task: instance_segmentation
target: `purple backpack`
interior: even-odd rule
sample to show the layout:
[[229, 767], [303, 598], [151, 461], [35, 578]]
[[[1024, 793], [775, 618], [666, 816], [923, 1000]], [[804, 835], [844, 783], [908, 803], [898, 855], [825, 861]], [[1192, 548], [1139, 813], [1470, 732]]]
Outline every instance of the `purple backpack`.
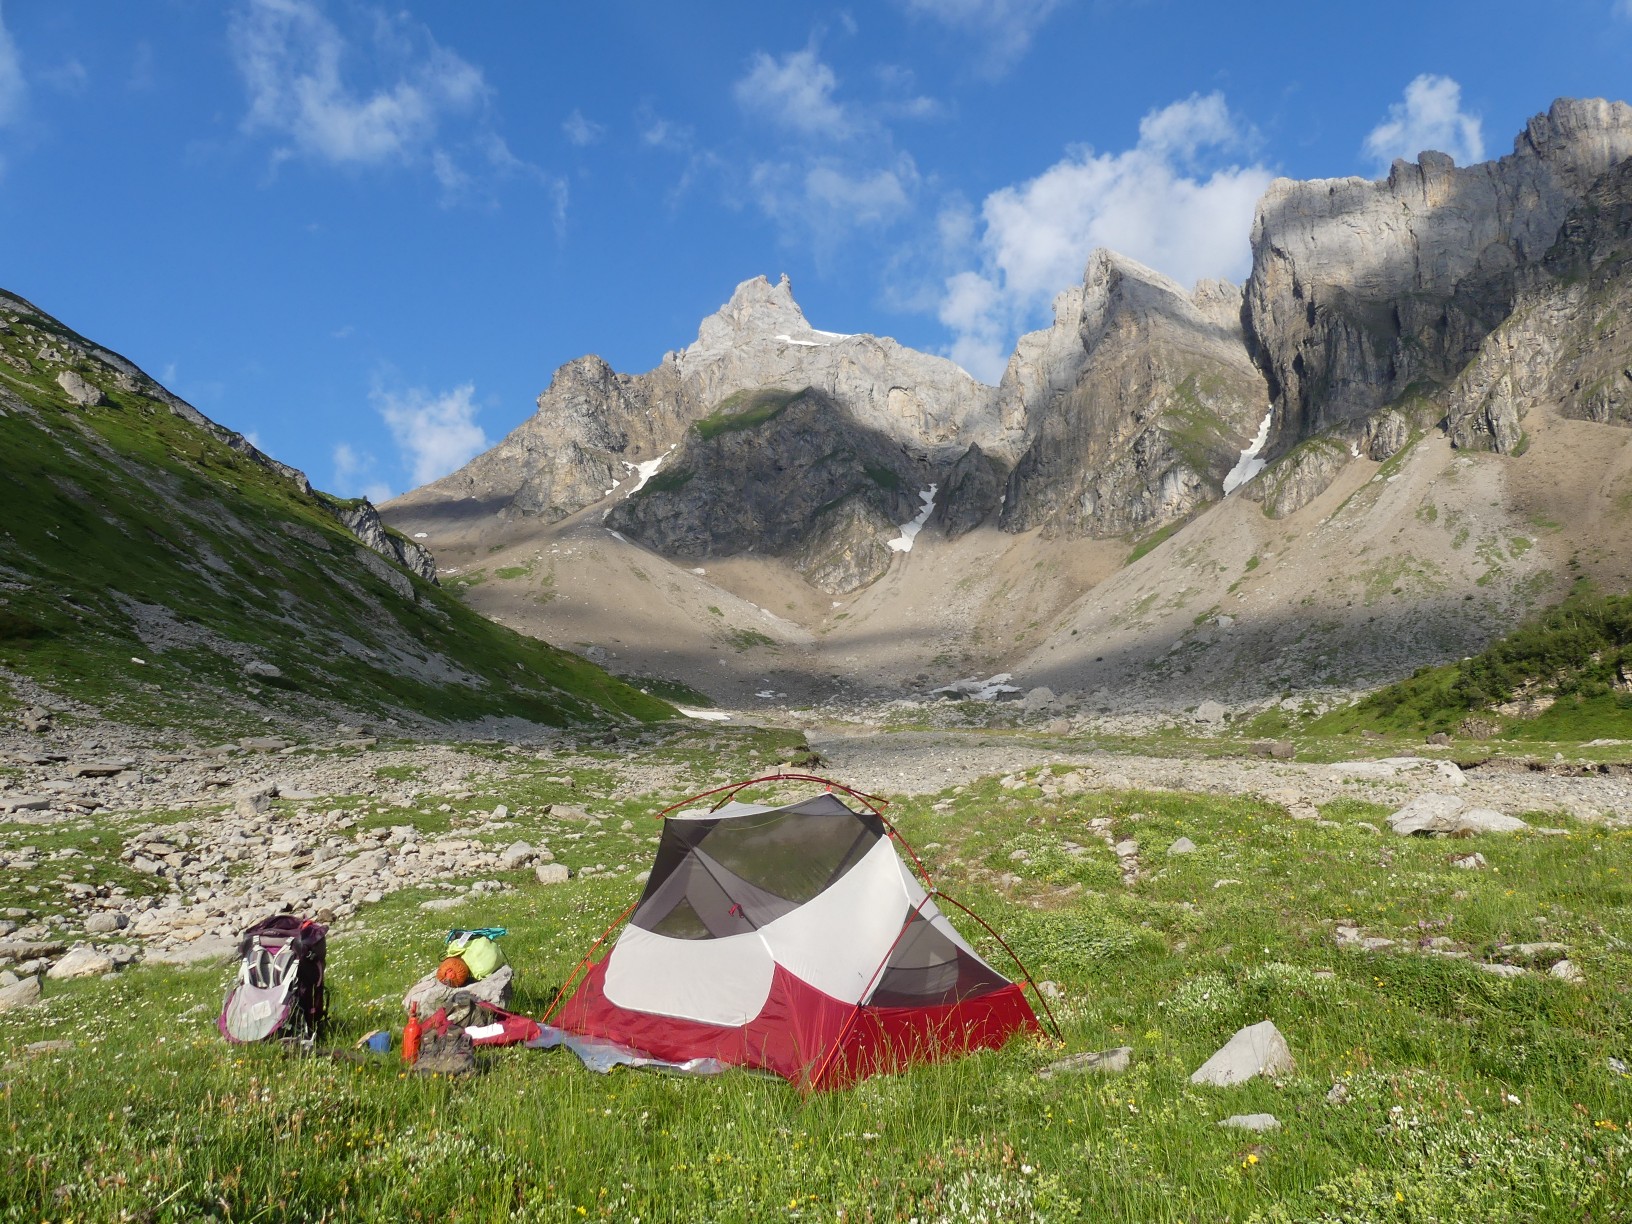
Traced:
[[324, 980], [327, 927], [294, 915], [275, 915], [256, 922], [244, 931], [240, 944], [240, 963], [237, 977], [228, 990], [216, 1025], [228, 1042], [245, 1043], [269, 1039], [289, 1027], [288, 1035], [315, 1034], [325, 1017]]

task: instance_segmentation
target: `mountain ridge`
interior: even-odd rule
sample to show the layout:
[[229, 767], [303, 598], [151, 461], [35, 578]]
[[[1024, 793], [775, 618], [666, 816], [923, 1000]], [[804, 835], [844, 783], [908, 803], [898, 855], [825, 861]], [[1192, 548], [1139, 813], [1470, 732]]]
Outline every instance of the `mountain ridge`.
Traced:
[[[1276, 181], [1261, 200], [1253, 230], [1253, 271], [1242, 287], [1206, 281], [1189, 290], [1115, 252], [1094, 251], [1081, 282], [1055, 297], [1053, 324], [1021, 337], [997, 388], [945, 376], [945, 364], [883, 341], [811, 330], [786, 281], [748, 280], [699, 327], [699, 341], [645, 375], [605, 375], [564, 412], [563, 366], [532, 417], [487, 457], [386, 507], [387, 519], [425, 533], [461, 569], [483, 548], [549, 558], [560, 575], [594, 552], [599, 575], [689, 571], [687, 608], [724, 582], [752, 607], [774, 607], [815, 638], [747, 649], [728, 691], [750, 689], [749, 670], [845, 678], [883, 692], [982, 668], [1053, 678], [1079, 700], [1109, 687], [1190, 700], [1197, 679], [1179, 679], [1164, 655], [1189, 650], [1243, 589], [1322, 608], [1351, 674], [1370, 684], [1487, 641], [1544, 597], [1568, 565], [1594, 569], [1612, 589], [1627, 571], [1625, 550], [1589, 538], [1622, 515], [1626, 417], [1618, 318], [1631, 172], [1611, 173], [1632, 154], [1632, 109], [1619, 102], [1561, 99], [1525, 126], [1510, 155], [1463, 169], [1431, 150], [1377, 180]], [[700, 432], [741, 396], [801, 393], [812, 388], [835, 414], [877, 429], [916, 463], [903, 498], [876, 498], [823, 537], [845, 567], [811, 566], [805, 537], [714, 530], [741, 472], [806, 469], [814, 459], [772, 422], [741, 432], [732, 461], [709, 457]], [[1201, 645], [1246, 690], [1343, 681], [1312, 654], [1285, 675], [1251, 679], [1250, 633], [1222, 632]], [[1221, 522], [1242, 538], [1282, 538], [1284, 546], [1234, 558], [1229, 579], [1184, 582], [1177, 574], [1223, 546]], [[1156, 592], [1194, 625], [1094, 610], [1093, 592], [1108, 581], [1136, 607]], [[932, 511], [912, 550], [884, 550], [919, 492], [934, 486]], [[1378, 518], [1358, 560], [1334, 543], [1333, 520], [1355, 533], [1359, 506]], [[886, 603], [933, 601], [936, 629], [915, 633]], [[1390, 640], [1372, 640], [1353, 609], [1389, 601]], [[504, 600], [521, 623], [548, 632], [548, 599]], [[1119, 640], [1130, 670], [1112, 674], [1082, 640]], [[576, 484], [562, 479], [595, 429], [601, 448]], [[607, 606], [594, 639], [622, 646], [617, 608]], [[697, 640], [723, 642], [706, 617], [675, 611]], [[590, 544], [606, 526], [650, 562]], [[1372, 490], [1414, 474], [1415, 504]], [[1465, 455], [1494, 450], [1517, 468], [1469, 467]], [[511, 439], [537, 438], [541, 478]], [[465, 592], [478, 607], [501, 592], [487, 581]], [[553, 499], [530, 496], [529, 480], [572, 492]], [[1286, 646], [1274, 633], [1258, 643], [1272, 657]], [[636, 651], [658, 667], [661, 647]], [[1477, 487], [1484, 509], [1457, 490]], [[928, 382], [896, 385], [917, 370]]]

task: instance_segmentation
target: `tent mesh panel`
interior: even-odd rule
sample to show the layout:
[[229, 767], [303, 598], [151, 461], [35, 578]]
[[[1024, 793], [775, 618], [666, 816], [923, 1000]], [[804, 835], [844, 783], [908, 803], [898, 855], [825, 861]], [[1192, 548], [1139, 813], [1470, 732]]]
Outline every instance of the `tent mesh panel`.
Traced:
[[844, 876], [886, 832], [875, 814], [855, 812], [830, 793], [765, 813], [718, 819], [677, 819], [666, 822], [650, 879], [630, 923], [668, 937], [691, 939], [720, 938], [756, 929], [810, 900]]
[[917, 1007], [950, 1004], [1008, 986], [1007, 979], [954, 943], [923, 916], [913, 917], [908, 929], [897, 944], [866, 1003], [879, 1007]]

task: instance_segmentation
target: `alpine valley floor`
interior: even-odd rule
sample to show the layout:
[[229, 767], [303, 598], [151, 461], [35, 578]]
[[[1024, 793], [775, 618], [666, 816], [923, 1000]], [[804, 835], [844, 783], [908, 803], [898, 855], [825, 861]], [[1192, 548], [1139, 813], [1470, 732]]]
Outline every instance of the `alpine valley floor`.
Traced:
[[[1619, 1220], [1632, 1213], [1632, 1031], [1624, 996], [1632, 973], [1632, 743], [1422, 746], [1420, 739], [1290, 736], [1291, 759], [1260, 757], [1240, 730], [1202, 734], [1187, 720], [1154, 730], [888, 730], [872, 721], [769, 728], [669, 723], [608, 733], [535, 731], [501, 741], [413, 742], [314, 725], [245, 746], [168, 742], [64, 718], [48, 733], [5, 732], [4, 797], [35, 793], [47, 802], [0, 814], [0, 948], [14, 977], [80, 942], [108, 959], [90, 977], [44, 980], [41, 1001], [1, 1013], [0, 1217], [23, 1219], [668, 1219]], [[781, 768], [814, 768], [893, 800], [888, 811], [943, 888], [979, 909], [1048, 986], [1065, 1047], [1041, 1040], [804, 1099], [781, 1081], [742, 1072], [695, 1080], [634, 1071], [596, 1077], [562, 1052], [494, 1051], [466, 1081], [404, 1076], [394, 1056], [301, 1058], [274, 1048], [225, 1046], [213, 1026], [227, 974], [226, 940], [256, 903], [335, 911], [329, 958], [333, 1049], [399, 1021], [402, 991], [433, 963], [448, 925], [504, 925], [521, 1008], [537, 1015], [596, 935], [636, 895], [652, 849], [654, 813], [685, 793]], [[1227, 1089], [1191, 1085], [1189, 1075], [1237, 1029], [1268, 1018], [1287, 1036], [1296, 1069]], [[1524, 818], [1530, 831], [1446, 840], [1394, 835], [1387, 815], [1428, 791]], [[1039, 1073], [1067, 1054], [1131, 1046], [1127, 1071]], [[1219, 1124], [1252, 1113], [1272, 1113], [1279, 1128], [1255, 1133]], [[570, 868], [567, 881], [539, 883], [544, 863]], [[968, 930], [996, 965], [1003, 951]]]

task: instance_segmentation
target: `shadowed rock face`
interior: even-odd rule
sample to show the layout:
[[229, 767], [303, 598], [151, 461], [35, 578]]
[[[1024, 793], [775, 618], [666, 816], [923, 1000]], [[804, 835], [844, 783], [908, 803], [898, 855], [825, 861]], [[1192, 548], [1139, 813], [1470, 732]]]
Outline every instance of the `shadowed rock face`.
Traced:
[[937, 482], [934, 468], [890, 437], [865, 426], [820, 391], [739, 396], [690, 431], [645, 488], [612, 506], [605, 524], [670, 557], [696, 560], [752, 552], [789, 556], [813, 584], [832, 593], [846, 593], [877, 579], [889, 565], [888, 539], [921, 508], [918, 492]]
[[1110, 536], [1162, 526], [1221, 496], [1223, 481], [1268, 409], [1264, 380], [1248, 357], [1240, 326], [1240, 290], [1222, 281], [1202, 282], [1193, 296], [1164, 276], [1111, 252], [1099, 249], [1090, 258], [1083, 285], [1058, 297], [1054, 327], [1022, 338], [998, 391], [999, 413], [1025, 419], [1030, 442], [1008, 482], [1001, 521], [1004, 530], [1021, 531], [1036, 527], [1071, 535]]
[[992, 404], [993, 392], [946, 359], [908, 349], [885, 337], [840, 335], [811, 329], [784, 278], [774, 286], [761, 276], [740, 284], [727, 304], [701, 324], [696, 342], [643, 375], [618, 374], [598, 357], [586, 356], [561, 367], [538, 400], [538, 411], [500, 443], [453, 474], [412, 494], [414, 501], [475, 499], [500, 506], [503, 514], [561, 519], [632, 483], [636, 466], [656, 459], [679, 443], [687, 428], [739, 392], [816, 390], [843, 407], [855, 421], [949, 464], [976, 442], [1000, 451], [1012, 447], [1019, 436], [999, 426]]
[[1253, 231], [1254, 266], [1244, 294], [1248, 343], [1269, 379], [1278, 415], [1277, 450], [1326, 429], [1355, 425], [1414, 385], [1443, 386], [1462, 370], [1514, 306], [1520, 270], [1535, 266], [1552, 245], [1563, 221], [1600, 175], [1632, 152], [1632, 109], [1622, 103], [1565, 99], [1530, 121], [1508, 157], [1459, 170], [1445, 154], [1425, 152], [1417, 165], [1398, 160], [1385, 180], [1344, 179], [1272, 183], [1259, 205]]
[[1523, 444], [1522, 420], [1531, 404], [1552, 403], [1566, 416], [1603, 423], [1632, 424], [1632, 334], [1623, 323], [1632, 307], [1632, 285], [1626, 273], [1632, 266], [1632, 158], [1603, 174], [1563, 224], [1557, 239], [1540, 266], [1523, 277], [1512, 313], [1484, 342], [1476, 359], [1461, 372], [1449, 391], [1445, 424], [1452, 441], [1461, 448], [1513, 453]]
[[[403, 505], [465, 521], [482, 514], [559, 520], [607, 498], [621, 499], [658, 464], [659, 482], [611, 510], [609, 522], [667, 554], [692, 558], [752, 550], [798, 558], [801, 571], [823, 590], [851, 590], [888, 568], [888, 537], [918, 510], [912, 496], [932, 482], [940, 489], [930, 526], [954, 537], [992, 520], [1004, 530], [1076, 537], [1138, 536], [1186, 519], [1217, 499], [1248, 443], [1273, 462], [1240, 490], [1278, 518], [1309, 504], [1359, 455], [1386, 461], [1442, 420], [1457, 446], [1511, 452], [1522, 447], [1524, 407], [1540, 395], [1591, 421], [1632, 419], [1632, 356], [1615, 323], [1629, 222], [1629, 184], [1608, 173], [1632, 153], [1632, 107], [1600, 100], [1561, 100], [1529, 123], [1506, 158], [1462, 169], [1438, 152], [1395, 163], [1386, 180], [1276, 181], [1261, 199], [1252, 235], [1253, 271], [1245, 288], [1205, 281], [1192, 291], [1106, 250], [1091, 255], [1082, 283], [1057, 297], [1053, 326], [1021, 337], [998, 388], [983, 387], [952, 363], [876, 337], [814, 330], [783, 280], [749, 279], [699, 327], [696, 342], [643, 375], [621, 375], [593, 356], [561, 367], [528, 422], [456, 474], [403, 498]], [[749, 397], [808, 393], [810, 402], [738, 437], [698, 436], [693, 427]], [[908, 491], [869, 489], [838, 449], [910, 477]], [[753, 495], [729, 512], [721, 504], [748, 481], [728, 475], [731, 462], [778, 486], [776, 505]], [[907, 456], [904, 467], [877, 458], [887, 450]], [[770, 517], [745, 519], [749, 503]]]

